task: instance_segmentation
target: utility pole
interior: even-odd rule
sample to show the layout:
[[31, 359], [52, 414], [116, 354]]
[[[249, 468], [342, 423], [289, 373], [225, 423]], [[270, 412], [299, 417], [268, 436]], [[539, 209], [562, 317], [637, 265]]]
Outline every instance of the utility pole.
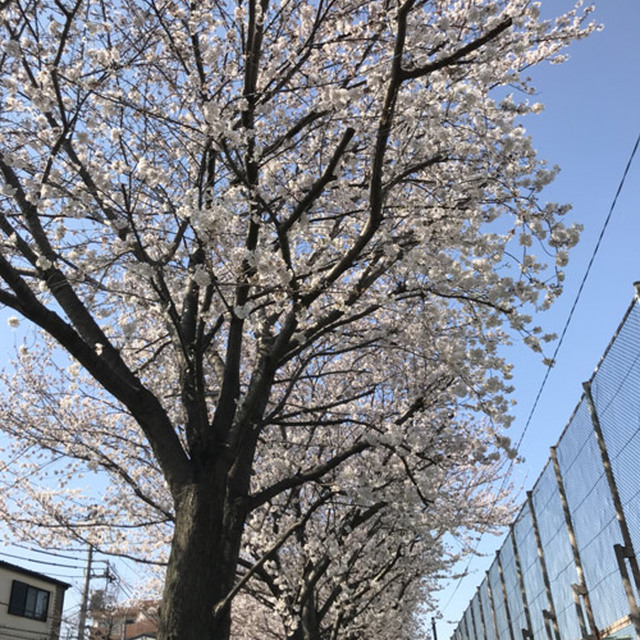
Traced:
[[433, 615], [431, 619], [432, 629], [432, 634], [433, 640], [437, 640], [436, 624], [436, 620], [434, 616]]
[[79, 617], [78, 640], [84, 640], [89, 597], [89, 591], [93, 558], [93, 548], [90, 544], [88, 547], [86, 570], [81, 605]]

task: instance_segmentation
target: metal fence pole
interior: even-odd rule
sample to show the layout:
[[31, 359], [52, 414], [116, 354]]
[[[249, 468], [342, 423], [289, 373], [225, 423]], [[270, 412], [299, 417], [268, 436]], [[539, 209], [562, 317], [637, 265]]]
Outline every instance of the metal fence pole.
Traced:
[[489, 573], [487, 570], [486, 575], [487, 585], [487, 589], [489, 597], [489, 602], [491, 610], [493, 620], [493, 624], [495, 632], [495, 640], [501, 640], [498, 629], [497, 618], [495, 608], [495, 606]]
[[[557, 640], [561, 640], [559, 630], [555, 608], [543, 550], [531, 491], [526, 494], [530, 510], [538, 554], [549, 608], [542, 611], [545, 622], [545, 627], [547, 634], [549, 640]], [[552, 630], [549, 625], [551, 623]]]
[[466, 612], [467, 614], [466, 610], [463, 616], [463, 627], [466, 633], [466, 636], [468, 640], [474, 640], [476, 639], [472, 637], [469, 627]]
[[470, 616], [474, 633], [475, 640], [483, 640], [481, 635], [480, 635], [478, 626], [474, 610], [473, 603], [473, 598], [472, 598], [469, 605]]
[[[565, 518], [570, 545], [572, 550], [578, 579], [578, 583], [572, 585], [577, 613], [579, 622], [583, 636], [586, 640], [593, 637], [598, 637], [598, 631], [595, 622], [585, 578], [570, 511], [566, 496], [566, 492], [560, 468], [557, 457], [557, 450], [555, 446], [551, 448], [551, 457], [557, 481], [560, 499]], [[585, 610], [591, 633], [588, 633], [584, 618], [584, 612]], [[580, 597], [584, 602], [584, 611], [581, 602]]]
[[512, 622], [507, 598], [507, 594], [500, 554], [500, 551], [496, 551], [496, 558], [502, 591], [506, 615], [508, 629], [511, 640], [515, 640], [514, 635]]
[[480, 614], [481, 624], [482, 624], [483, 636], [484, 640], [490, 640], [488, 637], [486, 624], [484, 616], [483, 605], [480, 590], [480, 585], [477, 589], [477, 595], [479, 606], [478, 606]]
[[516, 542], [515, 527], [512, 523], [511, 528], [511, 535], [516, 571], [521, 594], [526, 623], [526, 628], [521, 629], [522, 636], [524, 640], [533, 640], [531, 619], [523, 576], [518, 547]]
[[611, 495], [623, 542], [623, 545], [615, 544], [614, 548], [630, 610], [630, 617], [634, 625], [637, 637], [640, 638], [640, 613], [625, 561], [628, 560], [631, 568], [636, 588], [640, 592], [640, 572], [631, 537], [620, 496], [615, 480], [610, 459], [592, 394], [590, 382], [585, 382], [583, 386], [596, 438], [601, 454], [605, 474]]

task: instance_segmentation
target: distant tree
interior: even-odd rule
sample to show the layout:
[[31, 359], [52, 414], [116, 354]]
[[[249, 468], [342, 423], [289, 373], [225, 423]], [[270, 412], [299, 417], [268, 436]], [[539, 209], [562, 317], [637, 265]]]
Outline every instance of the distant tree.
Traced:
[[[286, 547], [341, 492], [325, 485], [372, 464], [337, 524], [375, 507], [377, 483], [402, 474], [416, 497], [434, 489], [422, 468], [431, 457], [438, 469], [460, 448], [483, 458], [496, 455], [468, 424], [479, 412], [491, 423], [497, 448], [508, 446], [499, 430], [508, 421], [507, 366], [498, 350], [514, 329], [536, 350], [541, 337], [528, 316], [559, 294], [563, 267], [579, 233], [559, 220], [567, 207], [541, 203], [540, 192], [556, 173], [537, 158], [519, 119], [541, 108], [528, 100], [534, 89], [520, 72], [545, 60], [559, 61], [564, 46], [592, 30], [580, 8], [552, 22], [540, 20], [538, 5], [527, 0], [488, 0], [466, 3], [431, 0], [248, 0], [242, 4], [219, 0], [13, 0], [1, 5], [0, 101], [0, 303], [40, 327], [46, 337], [22, 349], [7, 383], [0, 424], [16, 441], [18, 488], [7, 505], [12, 526], [49, 541], [73, 535], [104, 550], [161, 562], [170, 543], [160, 626], [162, 640], [228, 639], [232, 598], [247, 524], [273, 506], [284, 524], [270, 523], [281, 563]], [[111, 477], [98, 506], [94, 491], [83, 492], [77, 474], [103, 469]], [[556, 263], [548, 269], [535, 257], [536, 246]], [[435, 458], [430, 449], [443, 429], [448, 435]], [[293, 517], [289, 507], [302, 510], [287, 535], [281, 529]], [[338, 528], [333, 553], [341, 552]]]
[[[505, 523], [510, 512], [506, 502], [496, 506], [495, 482], [497, 473], [492, 432], [475, 424], [458, 423], [454, 431], [445, 417], [438, 426], [438, 417], [446, 415], [441, 407], [431, 407], [428, 428], [417, 429], [430, 440], [408, 447], [406, 441], [377, 448], [348, 461], [318, 484], [299, 488], [270, 502], [267, 509], [255, 512], [248, 523], [240, 562], [243, 571], [235, 589], [243, 589], [263, 611], [261, 619], [281, 618], [284, 631], [279, 637], [294, 640], [314, 638], [374, 639], [419, 638], [416, 613], [428, 607], [438, 578], [459, 559], [444, 541], [447, 533], [491, 528], [492, 524]], [[284, 544], [274, 547], [273, 541], [293, 531]]]

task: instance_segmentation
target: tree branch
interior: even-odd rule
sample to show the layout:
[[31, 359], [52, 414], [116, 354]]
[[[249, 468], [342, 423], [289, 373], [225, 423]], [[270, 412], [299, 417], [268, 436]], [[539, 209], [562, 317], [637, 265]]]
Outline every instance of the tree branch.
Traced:
[[317, 481], [351, 457], [362, 452], [372, 446], [365, 442], [360, 442], [352, 446], [325, 463], [303, 473], [298, 473], [294, 476], [284, 479], [248, 498], [248, 511], [251, 511], [278, 495], [288, 490], [302, 485], [308, 482]]
[[454, 64], [459, 64], [466, 55], [479, 49], [492, 40], [496, 38], [513, 24], [513, 20], [510, 16], [484, 35], [451, 54], [438, 61], [410, 70], [402, 69], [401, 74], [402, 81], [423, 77], [433, 72]]

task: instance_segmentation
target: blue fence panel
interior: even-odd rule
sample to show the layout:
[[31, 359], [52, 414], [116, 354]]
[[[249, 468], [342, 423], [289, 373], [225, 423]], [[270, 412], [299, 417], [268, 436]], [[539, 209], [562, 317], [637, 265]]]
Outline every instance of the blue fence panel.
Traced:
[[577, 572], [569, 539], [564, 513], [560, 499], [557, 481], [552, 464], [548, 462], [532, 493], [532, 499], [550, 583], [560, 634], [562, 640], [574, 640], [581, 636], [575, 605], [572, 584], [577, 583]]
[[491, 591], [496, 619], [497, 635], [498, 640], [511, 640], [505, 602], [500, 575], [497, 555], [489, 570], [489, 584]]
[[613, 545], [623, 543], [600, 452], [587, 402], [583, 397], [557, 447], [557, 455], [575, 534], [577, 546], [594, 615], [596, 626], [603, 630], [628, 614], [628, 604], [620, 576]]
[[500, 559], [507, 598], [507, 604], [510, 616], [512, 629], [515, 640], [522, 640], [522, 629], [528, 629], [528, 625], [526, 620], [521, 586], [518, 574], [513, 544], [513, 533], [510, 531], [499, 553]]
[[476, 629], [477, 640], [487, 640], [485, 627], [479, 590], [478, 589], [471, 602], [471, 609]]
[[476, 622], [473, 615], [472, 605], [470, 603], [465, 613], [465, 618], [468, 630], [471, 637], [475, 640], [482, 640], [479, 636], [477, 631]]
[[[560, 640], [576, 640], [582, 636], [576, 604], [586, 605], [586, 601], [575, 595], [573, 587], [580, 581], [574, 550], [582, 568], [596, 627], [600, 635], [627, 639], [636, 634], [629, 616], [629, 604], [623, 587], [614, 545], [623, 544], [622, 519], [617, 516], [587, 398], [584, 394], [556, 447], [559, 474], [566, 501], [565, 512], [554, 464], [548, 462], [518, 515], [508, 536], [455, 632], [455, 640], [518, 640], [530, 621], [532, 640], [548, 640], [547, 631], [555, 632], [545, 616], [555, 610]], [[612, 468], [613, 478], [630, 535], [635, 559], [640, 551], [640, 303], [635, 299], [590, 382], [591, 394]], [[575, 535], [575, 544], [572, 550], [567, 515]], [[640, 594], [634, 585], [636, 599], [640, 602]], [[535, 522], [538, 526], [539, 542], [536, 538]], [[548, 589], [544, 577], [545, 566], [548, 580]], [[519, 560], [521, 575], [516, 564], [516, 555]]]
[[545, 627], [543, 612], [549, 608], [544, 581], [541, 562], [537, 546], [529, 504], [526, 502], [514, 524], [514, 534], [519, 556], [531, 622], [531, 631], [535, 640], [546, 640]]
[[498, 640], [495, 623], [495, 619], [488, 590], [488, 576], [485, 576], [485, 578], [481, 584], [479, 589], [479, 593], [486, 633], [487, 640]]
[[616, 485], [624, 508], [624, 513], [630, 532], [636, 557], [640, 552], [640, 484], [639, 480], [640, 456], [640, 307], [635, 304], [601, 363], [592, 381], [592, 393], [598, 416], [611, 462]]

